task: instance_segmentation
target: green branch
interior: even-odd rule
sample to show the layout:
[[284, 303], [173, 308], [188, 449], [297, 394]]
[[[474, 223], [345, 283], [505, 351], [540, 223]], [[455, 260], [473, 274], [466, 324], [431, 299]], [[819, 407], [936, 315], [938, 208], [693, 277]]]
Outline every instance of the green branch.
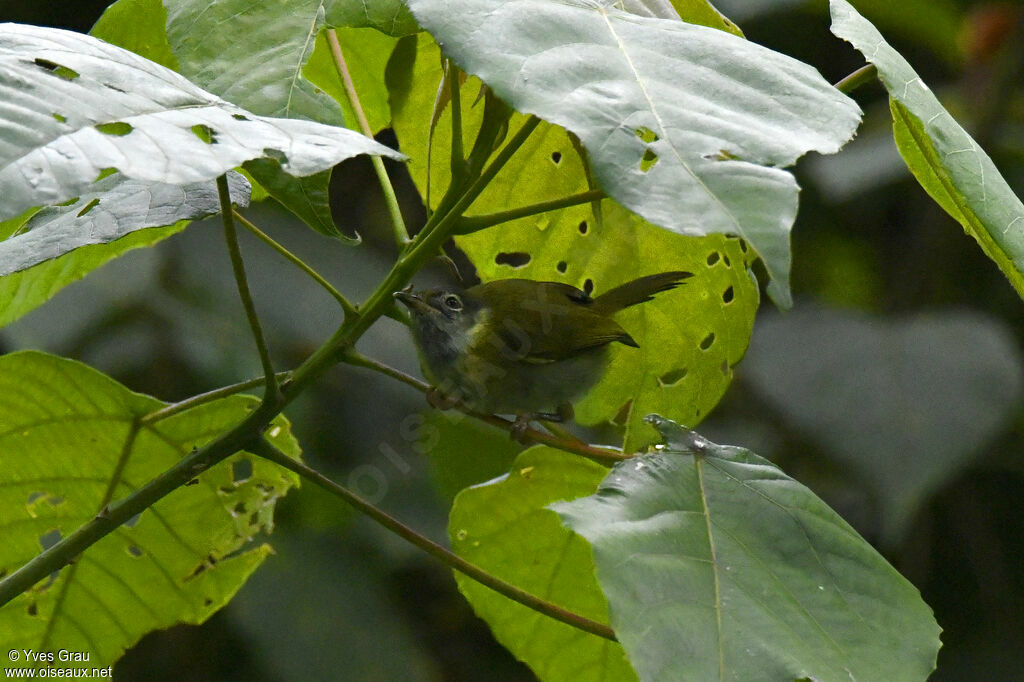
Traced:
[[530, 216], [581, 204], [589, 203], [603, 199], [607, 196], [603, 190], [598, 189], [587, 191], [553, 200], [546, 201], [494, 213], [463, 218], [460, 222], [457, 230], [457, 234], [469, 234], [495, 225]]
[[355, 509], [443, 563], [510, 599], [559, 621], [581, 630], [615, 642], [615, 632], [608, 626], [589, 619], [554, 604], [504, 581], [413, 530], [349, 490], [300, 462], [289, 457], [263, 439], [253, 448], [254, 453], [296, 473], [343, 500]]
[[[591, 445], [566, 432], [558, 433], [547, 433], [528, 427], [522, 434], [523, 440], [548, 446], [585, 457], [601, 464], [613, 463], [633, 457], [623, 452]], [[349, 349], [342, 358], [344, 362], [376, 371], [399, 381], [425, 394], [432, 388], [429, 384], [376, 360], [363, 355], [353, 349]], [[451, 406], [478, 420], [508, 432], [512, 430], [514, 422], [495, 415], [476, 411], [464, 403], [456, 402]]]
[[225, 237], [238, 290], [259, 355], [265, 378], [265, 400], [268, 401], [276, 395], [278, 388], [275, 375], [262, 329], [248, 285], [244, 264], [238, 244], [233, 211], [226, 175], [222, 175], [217, 178], [217, 184]]
[[331, 295], [340, 304], [346, 315], [357, 313], [355, 307], [334, 287], [310, 266], [301, 259], [261, 230], [237, 211], [233, 212], [235, 219], [258, 238], [276, 251], [294, 265], [300, 269], [315, 281]]
[[877, 67], [873, 64], [867, 64], [835, 83], [834, 87], [845, 94], [849, 94], [856, 89], [877, 77]]
[[[340, 77], [349, 103], [355, 113], [360, 130], [365, 136], [374, 139], [373, 133], [360, 102], [335, 30], [331, 28], [326, 31], [327, 39], [336, 69]], [[391, 221], [394, 238], [400, 249], [410, 242], [409, 236], [395, 191], [384, 165], [383, 159], [378, 156], [371, 156], [372, 164], [382, 190]]]

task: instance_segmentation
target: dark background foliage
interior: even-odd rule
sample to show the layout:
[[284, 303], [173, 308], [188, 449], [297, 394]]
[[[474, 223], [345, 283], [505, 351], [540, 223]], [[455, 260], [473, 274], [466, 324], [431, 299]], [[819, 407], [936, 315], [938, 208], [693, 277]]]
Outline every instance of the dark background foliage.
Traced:
[[[724, 401], [700, 429], [715, 440], [751, 447], [812, 487], [874, 543], [921, 591], [945, 631], [935, 679], [1019, 680], [1024, 648], [1024, 458], [1020, 445], [1024, 431], [1020, 386], [1024, 309], [1015, 291], [969, 237], [925, 195], [895, 154], [883, 89], [872, 85], [855, 93], [867, 117], [857, 140], [836, 157], [804, 159], [797, 171], [803, 191], [793, 239], [795, 312], [788, 316], [763, 307], [749, 353]], [[115, 666], [119, 679], [396, 679], [422, 680], [531, 679], [531, 673], [496, 644], [457, 593], [448, 571], [308, 486], [281, 503], [272, 542], [277, 551], [226, 608], [203, 625], [151, 633]], [[85, 361], [137, 390], [171, 401], [259, 373], [217, 227], [201, 222], [156, 248], [133, 252], [59, 294], [51, 303], [0, 332], [0, 351], [36, 347]], [[452, 466], [463, 467], [455, 479], [482, 481], [500, 471], [502, 462], [481, 450], [481, 462], [457, 464], [415, 453], [395, 426], [426, 409], [421, 395], [352, 367], [341, 367], [288, 411], [308, 461], [433, 537], [444, 538]], [[886, 11], [879, 2], [857, 2], [994, 159], [1018, 194], [1024, 192], [1023, 10], [1017, 4], [908, 2]], [[329, 243], [269, 203], [250, 210], [258, 222], [358, 301], [380, 279], [392, 257], [383, 206], [368, 161], [361, 157], [337, 169], [332, 186], [335, 216], [342, 229], [361, 232], [367, 242], [356, 250]], [[242, 235], [250, 278], [279, 367], [295, 366], [340, 321], [333, 301], [267, 250]], [[830, 34], [823, 2], [719, 2], [751, 39], [811, 63], [834, 82], [862, 64], [853, 50]], [[992, 383], [1010, 395], [994, 428], [959, 445], [958, 453], [922, 486], [922, 501], [908, 508], [897, 532], [879, 484], [907, 487], [937, 455], [924, 447], [933, 431], [979, 407], [960, 388], [958, 370], [978, 361], [1004, 374]], [[0, 19], [88, 31], [107, 1], [45, 3], [32, 0], [2, 0]], [[415, 372], [414, 354], [402, 328], [385, 319], [361, 342], [383, 360]], [[875, 414], [878, 408], [914, 441], [880, 443], [870, 456], [875, 477], [843, 457], [842, 433], [889, 439]], [[851, 407], [831, 439], [813, 428], [814, 406], [845, 398]], [[883, 351], [857, 364], [858, 337], [838, 336], [852, 318]], [[888, 386], [863, 379], [872, 362], [915, 371]], [[924, 319], [923, 331], [890, 356], [885, 334]], [[409, 223], [423, 212], [401, 168], [393, 166]], [[993, 344], [958, 345], [948, 322], [962, 319]], [[808, 325], [836, 342], [827, 349], [801, 342]], [[771, 374], [779, 368], [823, 366], [816, 378]], [[425, 277], [446, 277], [441, 266]]]

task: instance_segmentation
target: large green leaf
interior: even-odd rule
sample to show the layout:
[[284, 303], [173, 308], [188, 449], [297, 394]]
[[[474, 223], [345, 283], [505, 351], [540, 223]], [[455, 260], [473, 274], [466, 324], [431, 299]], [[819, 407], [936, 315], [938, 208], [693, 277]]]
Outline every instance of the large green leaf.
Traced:
[[402, 156], [355, 132], [313, 122], [256, 116], [199, 88], [172, 71], [91, 37], [66, 31], [13, 24], [0, 25], [0, 93], [5, 114], [0, 118], [0, 196], [4, 197], [0, 218], [10, 217], [32, 206], [53, 204], [82, 194], [105, 169], [115, 168], [131, 179], [182, 185], [209, 180], [251, 159], [275, 158], [288, 173], [303, 177], [329, 168], [341, 160], [362, 153]]
[[1004, 327], [981, 315], [958, 312], [882, 320], [855, 313], [803, 307], [782, 319], [774, 316], [762, 321], [743, 367], [744, 375], [782, 417], [863, 478], [876, 496], [882, 537], [889, 545], [900, 539], [918, 506], [951, 476], [977, 456], [1017, 412], [1024, 389], [1024, 363], [1011, 334]]
[[398, 37], [419, 32], [420, 29], [404, 0], [327, 0], [327, 20], [330, 25], [360, 28], [364, 27], [376, 29], [388, 35]]
[[[583, 458], [545, 447], [534, 447], [520, 454], [507, 477], [462, 491], [455, 500], [450, 516], [449, 529], [453, 551], [491, 573], [553, 603], [600, 622], [607, 622], [607, 603], [594, 578], [591, 549], [583, 539], [565, 529], [545, 506], [553, 502], [591, 494], [608, 470]], [[633, 680], [635, 676], [620, 645], [551, 619], [510, 600], [456, 572], [457, 584], [478, 615], [488, 622], [497, 639], [545, 681]]]
[[890, 94], [897, 145], [909, 168], [927, 192], [976, 239], [983, 250], [1000, 268], [1020, 294], [1024, 298], [1024, 206], [1003, 178], [989, 157], [953, 118], [903, 57], [887, 44], [877, 29], [844, 0], [831, 0], [832, 32], [850, 42], [878, 69], [879, 76]]
[[792, 176], [781, 169], [808, 151], [835, 152], [851, 136], [860, 118], [857, 104], [831, 87], [813, 68], [723, 31], [669, 19], [640, 17], [608, 5], [581, 0], [553, 3], [542, 0], [411, 0], [413, 14], [462, 68], [478, 76], [518, 111], [535, 114], [576, 134], [587, 150], [597, 183], [618, 201], [656, 225], [687, 235], [722, 233], [742, 235], [760, 253], [773, 279], [768, 292], [783, 305], [788, 305], [789, 231], [796, 213], [798, 188]]
[[89, 33], [110, 43], [126, 49], [168, 68], [178, 71], [178, 64], [169, 44], [166, 28], [167, 18], [167, 11], [161, 0], [117, 0], [107, 8], [91, 29]]
[[[610, 201], [605, 201], [597, 215], [590, 204], [521, 219], [455, 239], [457, 244], [469, 256], [482, 280], [517, 277], [564, 282], [599, 293], [643, 274], [680, 269], [696, 274], [678, 291], [658, 296], [654, 301], [623, 312], [619, 319], [641, 348], [616, 347], [607, 377], [577, 407], [577, 419], [589, 425], [616, 419], [627, 428], [626, 447], [631, 450], [652, 441], [657, 435], [641, 418], [654, 410], [694, 426], [720, 399], [731, 379], [731, 367], [740, 360], [748, 342], [759, 297], [756, 285], [747, 272], [745, 247], [737, 240], [720, 235], [688, 237], [657, 229]], [[445, 189], [449, 163], [444, 151], [451, 139], [450, 110], [443, 113], [434, 132], [435, 152], [428, 170], [426, 162], [429, 119], [440, 80], [438, 48], [427, 34], [419, 35], [414, 50], [397, 50], [388, 71], [392, 75], [394, 123], [403, 150], [411, 157], [409, 168], [418, 187], [425, 193], [430, 171], [433, 203]], [[535, 201], [552, 200], [589, 189], [584, 165], [569, 135], [556, 125], [542, 124], [495, 178], [469, 211], [470, 215], [499, 211]], [[469, 78], [461, 89], [465, 137], [470, 140], [482, 117], [481, 106], [472, 106], [480, 87], [478, 81]], [[514, 114], [509, 127], [519, 126], [526, 116]], [[406, 88], [397, 83], [399, 73], [410, 79]]]
[[[75, 201], [41, 210], [20, 227], [17, 234], [0, 242], [0, 299], [7, 302], [0, 310], [0, 327], [50, 299], [60, 289], [129, 249], [152, 244], [179, 231], [190, 221], [216, 213], [220, 208], [216, 186], [212, 181], [182, 186], [129, 180], [116, 173], [95, 183]], [[229, 189], [234, 203], [243, 206], [248, 204], [249, 184], [241, 175], [232, 172], [228, 174]], [[164, 230], [147, 230], [158, 226], [171, 226]], [[141, 230], [147, 234], [128, 239]]]
[[661, 418], [653, 420], [667, 440], [667, 448], [617, 465], [593, 496], [552, 506], [568, 526], [591, 541], [599, 581], [609, 601], [612, 626], [642, 679], [745, 680], [924, 680], [935, 666], [939, 629], [916, 589], [818, 497], [767, 461], [742, 448], [716, 445]]
[[[241, 452], [200, 476], [197, 483], [176, 491], [82, 553], [72, 564], [0, 608], [0, 639], [10, 648], [49, 651], [61, 648], [91, 653], [87, 666], [107, 666], [147, 632], [180, 622], [199, 623], [225, 604], [271, 549], [252, 545], [254, 535], [272, 530], [274, 502], [298, 481], [296, 475]], [[97, 515], [110, 499], [123, 498], [241, 419], [259, 403], [255, 398], [237, 396], [208, 403], [157, 422], [142, 424], [140, 418], [164, 406], [163, 402], [132, 392], [98, 372], [76, 362], [36, 352], [20, 352], [0, 357], [0, 452], [4, 452], [0, 478], [0, 519], [4, 540], [0, 545], [0, 571], [8, 573]], [[270, 427], [267, 436], [291, 456], [298, 456], [298, 446], [281, 416]]]

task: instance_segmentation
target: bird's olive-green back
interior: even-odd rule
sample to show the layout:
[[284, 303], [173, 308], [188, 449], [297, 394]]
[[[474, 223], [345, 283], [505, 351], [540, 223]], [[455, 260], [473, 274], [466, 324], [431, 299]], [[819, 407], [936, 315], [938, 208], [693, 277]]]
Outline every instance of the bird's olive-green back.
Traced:
[[520, 354], [523, 360], [537, 362], [562, 360], [616, 341], [636, 345], [627, 332], [606, 312], [581, 290], [566, 284], [518, 279], [506, 279], [489, 282], [472, 287], [465, 292], [468, 296], [478, 299], [489, 312], [483, 319], [485, 334], [474, 333], [474, 344], [495, 344], [493, 334], [510, 349]]

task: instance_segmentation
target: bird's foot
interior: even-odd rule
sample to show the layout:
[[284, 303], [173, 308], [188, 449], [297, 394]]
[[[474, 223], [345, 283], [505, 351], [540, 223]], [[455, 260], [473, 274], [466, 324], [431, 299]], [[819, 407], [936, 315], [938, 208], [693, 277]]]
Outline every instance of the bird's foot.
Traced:
[[446, 395], [436, 387], [432, 387], [426, 391], [426, 397], [427, 401], [432, 407], [443, 411], [451, 409], [457, 405], [459, 401], [454, 397]]

